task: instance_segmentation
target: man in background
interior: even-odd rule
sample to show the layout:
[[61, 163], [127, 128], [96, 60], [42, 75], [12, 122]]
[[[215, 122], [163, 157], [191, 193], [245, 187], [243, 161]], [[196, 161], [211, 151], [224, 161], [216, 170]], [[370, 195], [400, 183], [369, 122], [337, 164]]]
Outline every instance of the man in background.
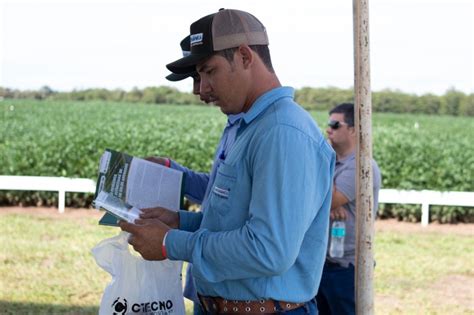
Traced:
[[[330, 226], [334, 220], [340, 220], [345, 222], [344, 255], [340, 258], [334, 258], [327, 255], [320, 286], [317, 296], [317, 302], [319, 313], [336, 315], [355, 314], [355, 275], [354, 271], [355, 261], [355, 247], [356, 237], [355, 233], [356, 219], [356, 160], [355, 156], [356, 142], [356, 133], [354, 125], [354, 103], [342, 103], [331, 110], [327, 130], [328, 141], [336, 152], [336, 161], [330, 217]], [[374, 218], [378, 207], [378, 195], [381, 184], [381, 174], [376, 162], [372, 160], [373, 179], [374, 213]]]

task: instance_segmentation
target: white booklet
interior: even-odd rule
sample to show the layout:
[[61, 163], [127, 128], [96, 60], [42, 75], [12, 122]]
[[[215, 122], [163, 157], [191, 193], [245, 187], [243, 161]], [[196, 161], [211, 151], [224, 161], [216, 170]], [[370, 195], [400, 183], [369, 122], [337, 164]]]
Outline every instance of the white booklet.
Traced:
[[[103, 209], [110, 212], [111, 206], [106, 205], [110, 202], [117, 201], [111, 197], [117, 198], [123, 202], [122, 207], [132, 206], [129, 210], [133, 208], [138, 209], [161, 206], [168, 209], [177, 211], [182, 207], [183, 199], [183, 195], [184, 173], [180, 171], [155, 163], [123, 153], [107, 149], [101, 157], [99, 167], [99, 174], [96, 189], [95, 199], [92, 204], [98, 209]], [[118, 221], [117, 215], [106, 213], [99, 222], [99, 224], [116, 226]], [[102, 191], [108, 195], [100, 195]]]

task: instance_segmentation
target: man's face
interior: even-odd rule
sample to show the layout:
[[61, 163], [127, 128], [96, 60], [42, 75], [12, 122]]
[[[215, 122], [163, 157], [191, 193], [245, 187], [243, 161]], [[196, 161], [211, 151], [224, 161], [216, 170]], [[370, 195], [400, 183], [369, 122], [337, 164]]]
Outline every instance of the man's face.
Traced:
[[220, 107], [221, 111], [226, 114], [236, 114], [242, 112], [246, 96], [246, 93], [244, 88], [245, 80], [243, 80], [243, 71], [241, 65], [237, 62], [230, 63], [227, 59], [219, 55], [213, 55], [213, 56], [197, 65], [196, 68], [201, 78], [200, 87], [200, 94], [207, 96], [209, 101]]
[[329, 141], [331, 145], [335, 150], [346, 147], [355, 133], [354, 131], [354, 127], [349, 126], [344, 120], [344, 113], [334, 113], [329, 116], [329, 121], [334, 122], [340, 122], [334, 125], [338, 125], [337, 129], [328, 126], [326, 130]]
[[200, 93], [200, 84], [201, 80], [199, 74], [196, 74], [192, 76], [193, 82], [193, 93], [194, 95], [198, 95], [200, 96], [200, 100], [206, 103], [206, 104], [211, 102], [210, 96], [209, 95], [204, 93]]

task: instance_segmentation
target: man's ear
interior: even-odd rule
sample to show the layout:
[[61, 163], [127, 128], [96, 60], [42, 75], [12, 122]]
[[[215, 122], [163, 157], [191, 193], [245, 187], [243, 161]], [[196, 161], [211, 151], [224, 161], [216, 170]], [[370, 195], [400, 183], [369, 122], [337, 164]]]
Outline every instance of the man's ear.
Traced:
[[243, 66], [244, 69], [248, 69], [253, 62], [254, 60], [254, 55], [252, 49], [247, 45], [240, 45], [238, 49], [240, 56]]
[[356, 127], [355, 126], [351, 126], [350, 128], [349, 126], [350, 132], [350, 134], [353, 136], [357, 135], [356, 134]]

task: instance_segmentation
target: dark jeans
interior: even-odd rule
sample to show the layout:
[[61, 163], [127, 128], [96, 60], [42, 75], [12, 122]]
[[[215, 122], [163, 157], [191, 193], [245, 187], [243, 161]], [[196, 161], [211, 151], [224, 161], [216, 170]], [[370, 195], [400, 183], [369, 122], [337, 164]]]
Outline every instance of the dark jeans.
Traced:
[[324, 267], [321, 282], [318, 293], [316, 297], [319, 314], [324, 315], [338, 315], [355, 314], [355, 267], [351, 264], [347, 268], [334, 264], [328, 264], [326, 263]]
[[[303, 306], [293, 310], [289, 311], [282, 311], [275, 314], [294, 315], [318, 315], [318, 308], [317, 308], [315, 299], [312, 299], [312, 300], [304, 304]], [[195, 303], [194, 310], [194, 314], [197, 315], [212, 315], [212, 313], [207, 312], [203, 310], [200, 306]], [[200, 308], [197, 311], [196, 308]]]

